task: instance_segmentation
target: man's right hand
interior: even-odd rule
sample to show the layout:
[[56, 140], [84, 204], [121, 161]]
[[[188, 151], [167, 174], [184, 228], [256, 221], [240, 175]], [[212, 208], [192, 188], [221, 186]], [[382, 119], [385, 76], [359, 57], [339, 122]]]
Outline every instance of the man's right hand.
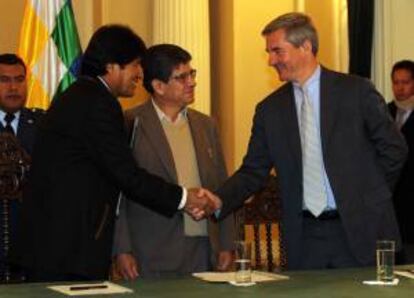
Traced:
[[116, 263], [118, 270], [122, 277], [126, 280], [133, 280], [137, 278], [139, 274], [138, 273], [138, 268], [137, 263], [135, 257], [131, 254], [127, 253], [123, 253], [116, 256]]
[[187, 201], [184, 207], [184, 211], [188, 213], [195, 220], [200, 220], [209, 216], [222, 206], [222, 203], [219, 197], [214, 194], [206, 189], [202, 188], [194, 188], [192, 189], [188, 189]]

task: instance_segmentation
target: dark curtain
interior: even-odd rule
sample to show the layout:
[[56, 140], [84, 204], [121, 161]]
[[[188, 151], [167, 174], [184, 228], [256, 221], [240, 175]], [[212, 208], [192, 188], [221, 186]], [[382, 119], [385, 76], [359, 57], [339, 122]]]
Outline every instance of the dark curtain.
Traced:
[[372, 51], [373, 33], [374, 11], [374, 0], [348, 0], [348, 20], [349, 54], [350, 61], [349, 62], [349, 73], [356, 74], [365, 77], [370, 78], [371, 72], [371, 61]]

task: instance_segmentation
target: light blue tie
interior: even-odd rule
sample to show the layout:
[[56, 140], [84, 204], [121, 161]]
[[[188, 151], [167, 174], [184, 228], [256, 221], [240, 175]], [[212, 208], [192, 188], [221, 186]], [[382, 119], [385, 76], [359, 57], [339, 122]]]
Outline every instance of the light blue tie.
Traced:
[[305, 207], [315, 216], [319, 216], [327, 205], [327, 195], [323, 179], [323, 169], [322, 156], [319, 133], [317, 127], [313, 111], [313, 108], [309, 99], [306, 89], [302, 89], [303, 99], [301, 109], [301, 133], [302, 151], [303, 173], [303, 194]]

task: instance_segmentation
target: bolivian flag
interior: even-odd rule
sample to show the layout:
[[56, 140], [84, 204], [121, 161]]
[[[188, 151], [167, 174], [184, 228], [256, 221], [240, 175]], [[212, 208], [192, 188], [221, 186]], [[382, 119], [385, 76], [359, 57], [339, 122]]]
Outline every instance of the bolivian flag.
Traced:
[[72, 7], [71, 0], [26, 0], [26, 4], [20, 36], [19, 55], [26, 63], [28, 70], [28, 91], [27, 106], [32, 107], [47, 108], [54, 97], [66, 89], [76, 78], [80, 63], [81, 49]]

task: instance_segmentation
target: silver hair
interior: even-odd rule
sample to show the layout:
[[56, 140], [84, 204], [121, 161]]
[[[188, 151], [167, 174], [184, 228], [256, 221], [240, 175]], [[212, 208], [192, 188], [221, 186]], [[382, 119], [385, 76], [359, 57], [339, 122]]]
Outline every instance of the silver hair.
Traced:
[[307, 39], [311, 42], [313, 54], [316, 56], [318, 49], [318, 35], [315, 27], [310, 17], [302, 13], [292, 12], [280, 16], [276, 18], [269, 23], [265, 26], [261, 33], [264, 36], [268, 35], [276, 31], [281, 29], [285, 30], [286, 36], [286, 40], [290, 43], [296, 47], [301, 46]]

